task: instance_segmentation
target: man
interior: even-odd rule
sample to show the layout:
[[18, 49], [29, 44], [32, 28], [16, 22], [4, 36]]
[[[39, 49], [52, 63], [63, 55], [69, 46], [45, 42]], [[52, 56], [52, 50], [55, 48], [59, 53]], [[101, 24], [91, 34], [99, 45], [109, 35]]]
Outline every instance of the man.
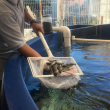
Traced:
[[43, 30], [42, 26], [41, 26], [33, 20], [33, 19], [24, 8], [24, 5], [23, 0], [0, 0], [0, 82], [2, 79], [3, 71], [4, 71], [7, 60], [14, 50], [18, 50], [21, 54], [27, 58], [28, 57], [41, 57], [41, 55], [30, 47], [30, 46], [27, 45], [24, 39], [24, 19], [27, 23], [31, 23], [31, 25], [35, 33], [38, 34], [38, 30], [39, 31], [43, 33], [44, 33]]

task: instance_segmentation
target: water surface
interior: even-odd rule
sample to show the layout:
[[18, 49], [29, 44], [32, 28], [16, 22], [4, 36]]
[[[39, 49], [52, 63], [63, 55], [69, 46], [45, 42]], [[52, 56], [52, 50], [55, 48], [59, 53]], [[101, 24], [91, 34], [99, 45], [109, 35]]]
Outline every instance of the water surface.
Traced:
[[[44, 87], [40, 86], [40, 90], [38, 90], [37, 86], [32, 89], [31, 89], [30, 93], [34, 101], [40, 110], [110, 110], [110, 45], [109, 43], [91, 42], [81, 42], [77, 41], [79, 42], [72, 42], [72, 44], [71, 48], [65, 48], [62, 46], [56, 49], [52, 48], [52, 52], [54, 56], [62, 57], [69, 56], [73, 57], [85, 75], [79, 77], [81, 77], [81, 80], [77, 86], [69, 89], [70, 90], [58, 90], [48, 89]], [[35, 82], [34, 83], [30, 83], [34, 86]]]

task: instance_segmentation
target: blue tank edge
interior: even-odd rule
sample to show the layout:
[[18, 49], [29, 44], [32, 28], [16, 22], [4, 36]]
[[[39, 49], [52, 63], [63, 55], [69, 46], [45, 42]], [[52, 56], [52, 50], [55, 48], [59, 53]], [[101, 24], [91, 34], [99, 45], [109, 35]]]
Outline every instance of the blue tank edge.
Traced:
[[[12, 55], [9, 58], [6, 65], [4, 72], [4, 77], [3, 81], [4, 91], [5, 98], [8, 110], [38, 110], [38, 109], [33, 100], [32, 97], [31, 97], [29, 92], [24, 81], [22, 73], [22, 69], [21, 65], [22, 59], [23, 56], [17, 51], [14, 51]], [[46, 35], [44, 36], [48, 44], [48, 40], [51, 38], [49, 37], [54, 37], [51, 39], [53, 43], [57, 42], [57, 32], [53, 32], [53, 34]], [[31, 40], [26, 43], [31, 46], [33, 49], [33, 47], [35, 48], [36, 47], [32, 45], [35, 44], [39, 45], [37, 44], [40, 43], [41, 43], [39, 36], [38, 38], [31, 39]], [[50, 47], [53, 44], [49, 44]], [[42, 50], [38, 50], [39, 53]], [[13, 69], [10, 69], [11, 68]]]

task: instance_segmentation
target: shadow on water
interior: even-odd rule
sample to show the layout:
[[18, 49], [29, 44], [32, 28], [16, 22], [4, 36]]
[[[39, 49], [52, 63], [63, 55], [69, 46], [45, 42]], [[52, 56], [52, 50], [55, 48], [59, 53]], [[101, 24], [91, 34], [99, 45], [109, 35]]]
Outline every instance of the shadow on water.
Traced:
[[30, 93], [34, 101], [40, 110], [110, 110], [110, 54], [109, 49], [110, 51], [110, 45], [109, 43], [91, 42], [72, 42], [72, 46], [68, 48], [65, 48], [61, 46], [60, 47], [56, 49], [52, 49], [52, 52], [54, 56], [63, 57], [73, 57], [80, 67], [84, 74], [84, 75], [79, 77], [81, 77], [81, 80], [78, 85], [74, 87], [67, 90], [56, 90], [45, 88], [45, 87], [40, 85], [40, 89], [39, 90], [35, 89], [36, 88], [30, 90]]

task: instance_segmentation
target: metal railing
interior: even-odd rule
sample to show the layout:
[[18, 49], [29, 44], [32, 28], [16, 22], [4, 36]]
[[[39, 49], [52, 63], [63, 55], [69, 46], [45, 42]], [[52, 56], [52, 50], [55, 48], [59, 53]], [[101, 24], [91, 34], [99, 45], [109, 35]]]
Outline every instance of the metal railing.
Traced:
[[[40, 22], [41, 22], [41, 17], [44, 15], [49, 14], [52, 18], [52, 25], [55, 26], [62, 26], [60, 25], [66, 26], [78, 24], [89, 25], [107, 24], [109, 24], [110, 22], [110, 0], [24, 0], [25, 4], [26, 5], [24, 6], [29, 5], [31, 9], [34, 14], [36, 19]], [[29, 28], [29, 26], [27, 25], [24, 26], [27, 28]], [[40, 1], [41, 3], [41, 8], [40, 5]]]

